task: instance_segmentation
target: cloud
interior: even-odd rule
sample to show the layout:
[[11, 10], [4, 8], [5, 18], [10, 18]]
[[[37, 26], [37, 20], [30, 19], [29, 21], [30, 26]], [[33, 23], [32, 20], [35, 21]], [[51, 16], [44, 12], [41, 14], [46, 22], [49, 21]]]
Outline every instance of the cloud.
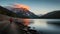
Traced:
[[13, 4], [13, 7], [16, 8], [23, 8], [29, 10], [31, 8], [29, 6], [22, 4]]

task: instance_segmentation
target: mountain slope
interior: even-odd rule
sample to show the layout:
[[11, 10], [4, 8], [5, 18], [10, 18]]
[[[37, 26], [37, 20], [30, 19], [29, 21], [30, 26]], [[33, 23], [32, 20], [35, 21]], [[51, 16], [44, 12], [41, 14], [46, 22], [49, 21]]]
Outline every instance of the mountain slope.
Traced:
[[[26, 8], [17, 8], [11, 7], [11, 10], [9, 6], [9, 10], [10, 10], [14, 12], [20, 16], [22, 18], [33, 18], [31, 19], [35, 18], [39, 18], [39, 17], [30, 11], [25, 9]], [[8, 9], [8, 8], [7, 7], [7, 9]]]
[[27, 11], [23, 11], [17, 12], [16, 13], [22, 17], [27, 18], [38, 18], [38, 16], [28, 10]]
[[43, 18], [54, 19], [60, 19], [60, 10], [56, 10], [58, 11], [54, 11], [46, 14], [40, 17]]
[[17, 14], [1, 6], [0, 7], [0, 14], [1, 14], [13, 17], [19, 17]]

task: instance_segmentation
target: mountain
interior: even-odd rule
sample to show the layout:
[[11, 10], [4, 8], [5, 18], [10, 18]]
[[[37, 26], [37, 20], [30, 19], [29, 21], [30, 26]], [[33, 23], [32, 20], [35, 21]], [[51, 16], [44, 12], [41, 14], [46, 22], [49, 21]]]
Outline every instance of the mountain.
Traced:
[[37, 15], [37, 16], [41, 17], [43, 14], [41, 14]]
[[15, 13], [1, 6], [0, 7], [0, 14], [9, 16], [14, 17], [21, 17], [19, 16]]
[[[10, 10], [16, 13], [17, 14], [22, 18], [32, 18], [33, 19], [33, 18], [40, 18], [36, 15], [30, 11], [25, 9], [25, 8], [13, 8], [12, 6], [11, 9], [9, 8], [9, 10]], [[8, 9], [8, 8], [7, 9]]]
[[40, 17], [40, 18], [44, 18], [53, 19], [60, 19], [60, 10], [55, 10], [57, 11], [53, 11], [46, 14]]
[[[13, 8], [13, 7], [7, 7], [7, 9], [1, 11], [6, 11], [6, 10], [9, 11], [10, 14], [12, 10], [14, 13], [16, 13], [17, 15], [19, 15], [20, 18], [30, 18], [31, 19], [32, 18], [33, 19], [33, 18], [37, 18], [38, 19], [39, 18], [40, 19], [40, 18], [47, 18], [47, 19], [60, 19], [60, 10], [53, 11], [46, 14], [45, 15], [38, 16], [33, 13], [31, 11], [27, 10], [25, 8]], [[9, 10], [7, 10], [8, 8]], [[0, 7], [1, 10], [1, 7]], [[10, 10], [10, 11], [9, 10]], [[9, 15], [9, 14], [8, 15]], [[11, 14], [10, 15], [11, 15]]]
[[33, 13], [32, 12], [28, 10], [24, 11], [25, 10], [21, 11], [21, 9], [19, 12], [15, 12], [22, 17], [27, 18], [38, 18], [38, 16]]

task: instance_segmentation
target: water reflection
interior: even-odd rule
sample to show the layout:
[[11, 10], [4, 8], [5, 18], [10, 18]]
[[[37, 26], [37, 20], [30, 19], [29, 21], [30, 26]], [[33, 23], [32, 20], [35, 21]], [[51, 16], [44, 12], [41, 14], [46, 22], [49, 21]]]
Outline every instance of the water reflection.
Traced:
[[30, 19], [33, 20], [33, 23], [28, 26], [31, 26], [33, 30], [33, 27], [35, 27], [35, 30], [40, 31], [44, 32], [42, 33], [45, 34], [60, 34], [60, 19]]

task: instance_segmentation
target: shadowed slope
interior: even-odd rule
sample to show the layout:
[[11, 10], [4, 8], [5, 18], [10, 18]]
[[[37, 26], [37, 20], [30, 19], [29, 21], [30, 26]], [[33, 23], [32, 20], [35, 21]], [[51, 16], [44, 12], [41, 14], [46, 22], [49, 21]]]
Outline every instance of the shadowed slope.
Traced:
[[7, 15], [13, 17], [20, 17], [18, 15], [11, 11], [7, 9], [2, 7], [1, 5], [0, 7], [0, 14]]
[[60, 19], [60, 10], [55, 10], [57, 11], [50, 12], [40, 17], [43, 18], [54, 19]]

